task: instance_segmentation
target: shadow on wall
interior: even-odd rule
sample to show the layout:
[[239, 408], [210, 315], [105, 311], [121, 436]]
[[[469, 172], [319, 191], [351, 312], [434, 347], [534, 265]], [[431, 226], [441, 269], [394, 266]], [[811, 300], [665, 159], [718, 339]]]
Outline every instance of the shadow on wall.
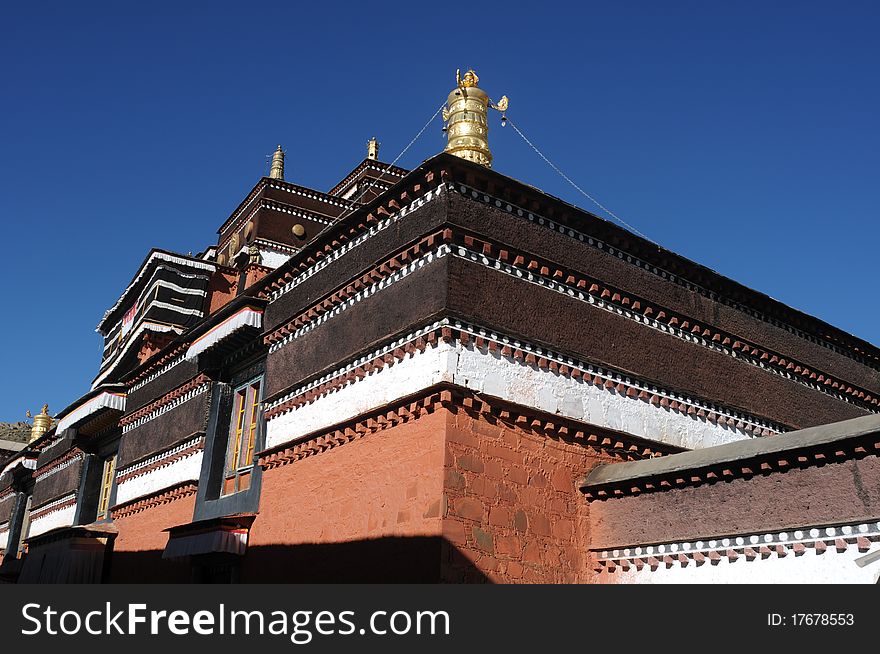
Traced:
[[453, 545], [441, 537], [385, 537], [376, 539], [320, 544], [281, 545], [249, 547], [244, 558], [220, 555], [193, 558], [193, 564], [186, 560], [162, 560], [162, 551], [155, 550], [135, 552], [115, 551], [111, 555], [109, 580], [114, 583], [219, 583], [232, 581], [255, 583], [490, 583], [489, 579]]

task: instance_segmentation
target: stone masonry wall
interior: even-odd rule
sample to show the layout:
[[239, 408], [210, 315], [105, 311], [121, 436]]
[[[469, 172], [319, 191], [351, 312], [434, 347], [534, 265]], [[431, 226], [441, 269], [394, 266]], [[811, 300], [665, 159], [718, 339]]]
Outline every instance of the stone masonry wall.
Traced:
[[[444, 561], [441, 577], [446, 582], [475, 582], [474, 569], [479, 570], [490, 581], [500, 583], [589, 583], [594, 575], [588, 556], [590, 540], [589, 507], [576, 488], [575, 480], [598, 464], [621, 460], [608, 453], [502, 423], [461, 411], [448, 415], [444, 493], [447, 511], [443, 521]], [[461, 554], [475, 567], [462, 565]]]

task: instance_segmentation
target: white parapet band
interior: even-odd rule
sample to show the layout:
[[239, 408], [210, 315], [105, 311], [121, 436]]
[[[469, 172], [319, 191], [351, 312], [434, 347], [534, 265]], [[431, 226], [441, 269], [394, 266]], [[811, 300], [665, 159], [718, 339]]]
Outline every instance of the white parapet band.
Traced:
[[[841, 553], [832, 549], [820, 554], [813, 548], [807, 548], [798, 556], [790, 552], [783, 557], [774, 552], [764, 559], [758, 557], [751, 561], [742, 555], [735, 560], [723, 557], [712, 563], [707, 561], [698, 566], [692, 562], [685, 567], [677, 565], [668, 568], [662, 564], [654, 570], [644, 565], [640, 570], [633, 566], [626, 570], [615, 571], [602, 580], [609, 583], [628, 584], [809, 584], [822, 583], [845, 584], [874, 584], [880, 574], [880, 564], [860, 566], [855, 561], [867, 555], [854, 547], [850, 547]], [[880, 544], [874, 543], [870, 552], [880, 552]]]
[[118, 484], [115, 504], [124, 504], [138, 498], [154, 494], [160, 491], [187, 481], [195, 481], [199, 479], [203, 454], [201, 449], [189, 455], [174, 461], [168, 464], [131, 477]]
[[244, 308], [212, 328], [193, 342], [188, 349], [185, 355], [187, 359], [192, 359], [242, 328], [249, 327], [260, 328], [262, 323], [262, 312], [248, 308]]
[[525, 364], [501, 355], [458, 343], [442, 343], [408, 355], [404, 359], [326, 394], [309, 403], [270, 419], [267, 423], [266, 448], [273, 448], [353, 418], [442, 382], [446, 382], [517, 404], [600, 427], [629, 433], [649, 440], [691, 449], [706, 447], [750, 438], [746, 432], [704, 420], [700, 420], [633, 398], [609, 392], [584, 381]]
[[121, 411], [125, 409], [126, 395], [123, 393], [107, 392], [102, 392], [85, 402], [62, 418], [58, 423], [56, 429], [56, 433], [60, 434], [66, 429], [80, 422], [91, 415], [104, 408], [113, 409]]
[[28, 538], [32, 538], [57, 528], [66, 527], [73, 525], [76, 509], [76, 503], [57, 510], [51, 511], [32, 520], [30, 526], [28, 533]]

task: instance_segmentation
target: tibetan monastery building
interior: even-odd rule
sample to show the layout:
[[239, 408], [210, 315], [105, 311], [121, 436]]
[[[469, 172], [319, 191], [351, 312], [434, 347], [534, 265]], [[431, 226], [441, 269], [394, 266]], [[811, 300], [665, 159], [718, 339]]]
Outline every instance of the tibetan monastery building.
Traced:
[[875, 582], [880, 565], [870, 565], [880, 547], [880, 349], [576, 207], [494, 171], [487, 137], [489, 108], [505, 110], [507, 98], [492, 103], [470, 70], [450, 93], [446, 110], [447, 150], [409, 171], [379, 161], [378, 145], [328, 193], [304, 187], [284, 179], [284, 153], [279, 145], [269, 171], [220, 225], [216, 242], [196, 256], [152, 249], [98, 325], [104, 352], [90, 391], [55, 416], [37, 415], [32, 441], [0, 463], [0, 577], [15, 582], [346, 581], [620, 583], [786, 581]]

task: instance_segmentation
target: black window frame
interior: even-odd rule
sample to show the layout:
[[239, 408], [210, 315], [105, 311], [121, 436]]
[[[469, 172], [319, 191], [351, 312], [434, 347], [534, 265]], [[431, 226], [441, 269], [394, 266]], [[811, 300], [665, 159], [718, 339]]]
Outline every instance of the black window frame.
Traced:
[[[113, 435], [92, 446], [87, 454], [77, 495], [77, 506], [73, 524], [80, 525], [112, 522], [112, 509], [116, 502], [118, 469], [114, 463], [113, 475], [106, 512], [102, 517], [98, 515], [105, 461], [111, 457], [118, 457], [121, 432]], [[82, 443], [81, 448], [86, 446]]]
[[193, 519], [195, 521], [231, 515], [238, 513], [256, 513], [259, 507], [262, 476], [262, 470], [254, 456], [249, 477], [250, 481], [247, 489], [224, 495], [223, 489], [235, 391], [248, 384], [260, 381], [259, 405], [254, 446], [254, 455], [265, 447], [265, 418], [262, 404], [265, 390], [266, 374], [264, 353], [257, 361], [253, 360], [230, 369], [212, 384], [209, 413], [201, 471]]

